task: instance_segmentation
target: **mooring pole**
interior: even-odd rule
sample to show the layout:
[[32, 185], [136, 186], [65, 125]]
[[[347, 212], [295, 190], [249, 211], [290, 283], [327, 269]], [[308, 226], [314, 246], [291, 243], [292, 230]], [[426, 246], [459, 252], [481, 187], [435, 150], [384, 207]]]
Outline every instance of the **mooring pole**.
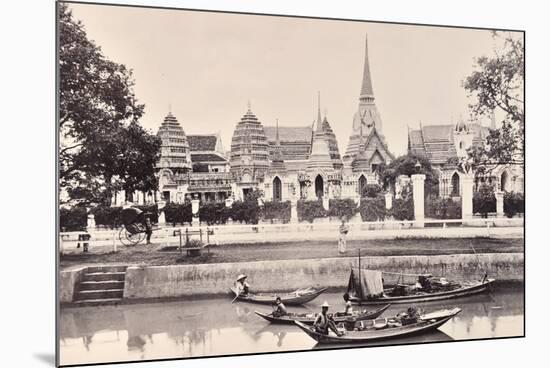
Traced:
[[359, 248], [358, 253], [358, 268], [359, 286], [360, 290], [359, 294], [360, 296], [359, 301], [359, 305], [361, 305], [362, 299], [363, 298], [362, 285], [361, 262], [361, 253]]

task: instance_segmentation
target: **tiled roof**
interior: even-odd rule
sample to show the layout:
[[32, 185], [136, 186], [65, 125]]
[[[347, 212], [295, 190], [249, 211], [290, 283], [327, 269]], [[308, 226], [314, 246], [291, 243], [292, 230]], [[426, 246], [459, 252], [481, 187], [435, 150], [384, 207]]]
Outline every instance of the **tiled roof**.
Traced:
[[[454, 136], [455, 124], [448, 124], [446, 125], [428, 125], [422, 126], [422, 129], [414, 130], [409, 131], [409, 150], [414, 154], [426, 156], [432, 164], [445, 164], [449, 158], [456, 156], [456, 148], [454, 144]], [[488, 134], [489, 128], [475, 124], [466, 125], [473, 135], [473, 145], [480, 144]]]
[[[306, 141], [310, 144], [312, 137], [312, 131], [311, 126], [303, 126], [299, 127], [279, 127], [279, 137], [281, 142], [289, 142]], [[264, 131], [270, 143], [273, 142], [274, 144], [276, 137], [276, 126], [264, 126]]]
[[190, 149], [192, 151], [215, 151], [216, 149], [217, 136], [213, 134], [211, 135], [187, 135], [187, 139], [189, 143]]
[[226, 162], [227, 160], [219, 155], [215, 154], [191, 154], [191, 159], [193, 163], [206, 162]]

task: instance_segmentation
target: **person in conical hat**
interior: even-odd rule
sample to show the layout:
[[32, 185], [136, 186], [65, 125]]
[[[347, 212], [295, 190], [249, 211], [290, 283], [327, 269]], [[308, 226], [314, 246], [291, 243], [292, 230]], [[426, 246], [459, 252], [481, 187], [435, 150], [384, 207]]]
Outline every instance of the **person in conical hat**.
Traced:
[[337, 336], [342, 336], [343, 333], [338, 330], [332, 318], [332, 316], [327, 313], [330, 306], [326, 300], [321, 306], [322, 310], [320, 314], [318, 314], [314, 323], [314, 327], [317, 332], [326, 335], [329, 333], [329, 329], [333, 331]]
[[236, 285], [235, 283], [236, 291], [237, 295], [242, 295], [244, 296], [248, 295], [250, 286], [245, 280], [246, 280], [247, 276], [243, 274], [239, 274], [237, 278]]

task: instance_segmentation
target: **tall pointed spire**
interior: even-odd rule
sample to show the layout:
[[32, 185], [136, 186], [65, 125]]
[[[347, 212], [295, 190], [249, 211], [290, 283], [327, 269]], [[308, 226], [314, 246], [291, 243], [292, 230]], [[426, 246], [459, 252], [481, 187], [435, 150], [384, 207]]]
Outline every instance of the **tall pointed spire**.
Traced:
[[319, 131], [319, 126], [321, 123], [322, 122], [321, 117], [320, 99], [320, 91], [318, 91], [318, 113], [317, 120], [318, 128], [317, 128]]
[[374, 99], [374, 96], [372, 84], [370, 72], [368, 53], [368, 38], [366, 34], [365, 39], [365, 52], [364, 65], [362, 85], [361, 89], [360, 98], [370, 98]]

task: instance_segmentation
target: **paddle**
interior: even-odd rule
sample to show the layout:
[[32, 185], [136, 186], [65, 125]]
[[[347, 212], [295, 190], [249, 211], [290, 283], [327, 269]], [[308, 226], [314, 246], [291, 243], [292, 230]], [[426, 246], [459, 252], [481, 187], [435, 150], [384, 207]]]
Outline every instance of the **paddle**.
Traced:
[[235, 292], [236, 296], [235, 297], [231, 302], [232, 303], [239, 297], [241, 293], [239, 292], [240, 293]]

